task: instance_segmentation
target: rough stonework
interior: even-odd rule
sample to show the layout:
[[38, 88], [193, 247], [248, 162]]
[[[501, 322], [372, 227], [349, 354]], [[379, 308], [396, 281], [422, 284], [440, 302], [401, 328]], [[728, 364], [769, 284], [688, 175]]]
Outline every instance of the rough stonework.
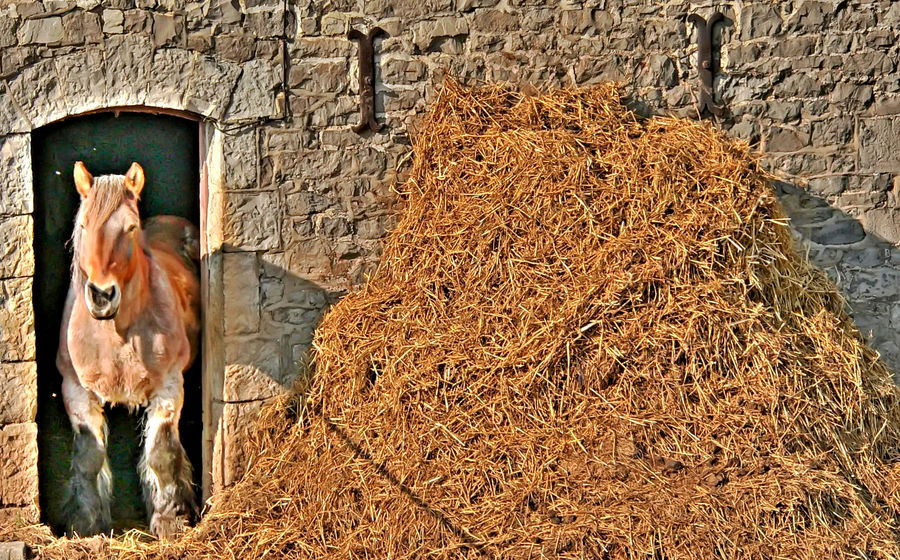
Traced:
[[[466, 80], [508, 80], [526, 88], [622, 81], [637, 111], [693, 116], [697, 92], [695, 32], [688, 14], [711, 15], [709, 2], [630, 0], [341, 0], [278, 0], [187, 2], [179, 0], [47, 1], [15, 0], [0, 5], [0, 239], [0, 395], [22, 395], [21, 399], [0, 398], [0, 430], [34, 421], [34, 331], [31, 304], [33, 196], [30, 131], [46, 124], [90, 111], [137, 105], [190, 113], [202, 119], [207, 202], [205, 242], [207, 283], [204, 410], [208, 411], [204, 467], [207, 489], [232, 482], [241, 471], [241, 432], [262, 402], [289, 386], [306, 358], [315, 326], [329, 304], [365, 281], [378, 264], [381, 239], [393, 225], [397, 196], [391, 187], [401, 175], [416, 121], [448, 71]], [[900, 78], [895, 47], [900, 5], [887, 1], [754, 1], [716, 4], [728, 20], [715, 31], [723, 46], [715, 96], [728, 110], [715, 124], [765, 152], [765, 165], [782, 180], [776, 187], [811, 258], [841, 285], [857, 322], [895, 371], [900, 371], [900, 181], [900, 153], [895, 146], [900, 129]], [[379, 133], [351, 131], [359, 119], [357, 44], [346, 37], [350, 28], [366, 31], [377, 25], [386, 32], [376, 43], [376, 113], [385, 126]], [[0, 515], [29, 505], [9, 502], [11, 487], [0, 486]], [[28, 443], [16, 455], [35, 451]]]

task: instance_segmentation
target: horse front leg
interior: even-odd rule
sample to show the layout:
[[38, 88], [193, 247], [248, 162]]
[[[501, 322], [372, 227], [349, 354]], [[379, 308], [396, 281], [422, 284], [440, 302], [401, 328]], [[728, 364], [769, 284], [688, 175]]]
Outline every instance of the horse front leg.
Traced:
[[144, 452], [139, 466], [150, 523], [151, 532], [161, 538], [171, 538], [179, 534], [185, 526], [193, 522], [198, 514], [191, 474], [191, 466], [180, 440], [178, 425], [183, 401], [182, 373], [171, 374], [161, 388], [151, 399], [146, 415], [144, 435]]
[[112, 486], [112, 477], [106, 450], [107, 431], [102, 403], [94, 394], [83, 388], [73, 374], [63, 376], [62, 391], [64, 402], [74, 433], [74, 445], [64, 513], [67, 533], [85, 536], [108, 532], [111, 524], [110, 505]]

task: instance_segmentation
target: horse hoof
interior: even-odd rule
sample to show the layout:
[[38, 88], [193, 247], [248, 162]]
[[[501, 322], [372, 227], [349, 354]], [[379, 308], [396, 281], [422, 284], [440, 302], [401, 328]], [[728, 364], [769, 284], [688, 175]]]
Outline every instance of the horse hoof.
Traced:
[[173, 540], [182, 534], [189, 525], [189, 519], [185, 516], [181, 515], [177, 516], [171, 513], [154, 513], [151, 519], [150, 526], [150, 531], [160, 539], [167, 540]]

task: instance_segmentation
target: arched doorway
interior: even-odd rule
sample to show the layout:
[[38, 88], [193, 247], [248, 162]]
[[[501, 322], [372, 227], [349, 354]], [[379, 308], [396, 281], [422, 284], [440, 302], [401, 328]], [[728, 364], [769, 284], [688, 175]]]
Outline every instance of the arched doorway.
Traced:
[[[127, 112], [105, 112], [68, 119], [32, 131], [32, 168], [34, 184], [35, 258], [34, 300], [38, 379], [38, 429], [41, 520], [57, 528], [61, 528], [72, 436], [60, 394], [60, 378], [54, 364], [62, 309], [68, 286], [71, 252], [67, 247], [78, 205], [78, 196], [73, 184], [72, 168], [75, 161], [82, 160], [94, 175], [123, 174], [134, 160], [143, 166], [148, 180], [139, 206], [143, 217], [167, 214], [180, 215], [200, 225], [200, 124], [194, 120], [167, 115]], [[109, 453], [114, 480], [113, 518], [115, 527], [139, 526], [143, 523], [144, 509], [136, 467], [140, 452], [140, 414], [132, 414], [119, 406], [107, 411], [109, 430]], [[195, 481], [199, 490], [202, 467], [202, 421], [201, 370], [202, 359], [198, 359], [185, 377], [185, 403], [181, 423], [182, 440], [194, 466]]]

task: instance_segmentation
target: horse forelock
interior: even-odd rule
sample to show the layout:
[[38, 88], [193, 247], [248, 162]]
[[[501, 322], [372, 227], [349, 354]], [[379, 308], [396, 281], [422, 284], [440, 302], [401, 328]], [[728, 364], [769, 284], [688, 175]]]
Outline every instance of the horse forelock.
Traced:
[[87, 196], [82, 200], [77, 213], [76, 222], [72, 238], [73, 254], [73, 269], [77, 269], [76, 265], [81, 249], [82, 226], [85, 228], [98, 227], [105, 223], [121, 205], [130, 201], [135, 201], [134, 195], [127, 189], [125, 175], [105, 175], [94, 178], [92, 186]]

